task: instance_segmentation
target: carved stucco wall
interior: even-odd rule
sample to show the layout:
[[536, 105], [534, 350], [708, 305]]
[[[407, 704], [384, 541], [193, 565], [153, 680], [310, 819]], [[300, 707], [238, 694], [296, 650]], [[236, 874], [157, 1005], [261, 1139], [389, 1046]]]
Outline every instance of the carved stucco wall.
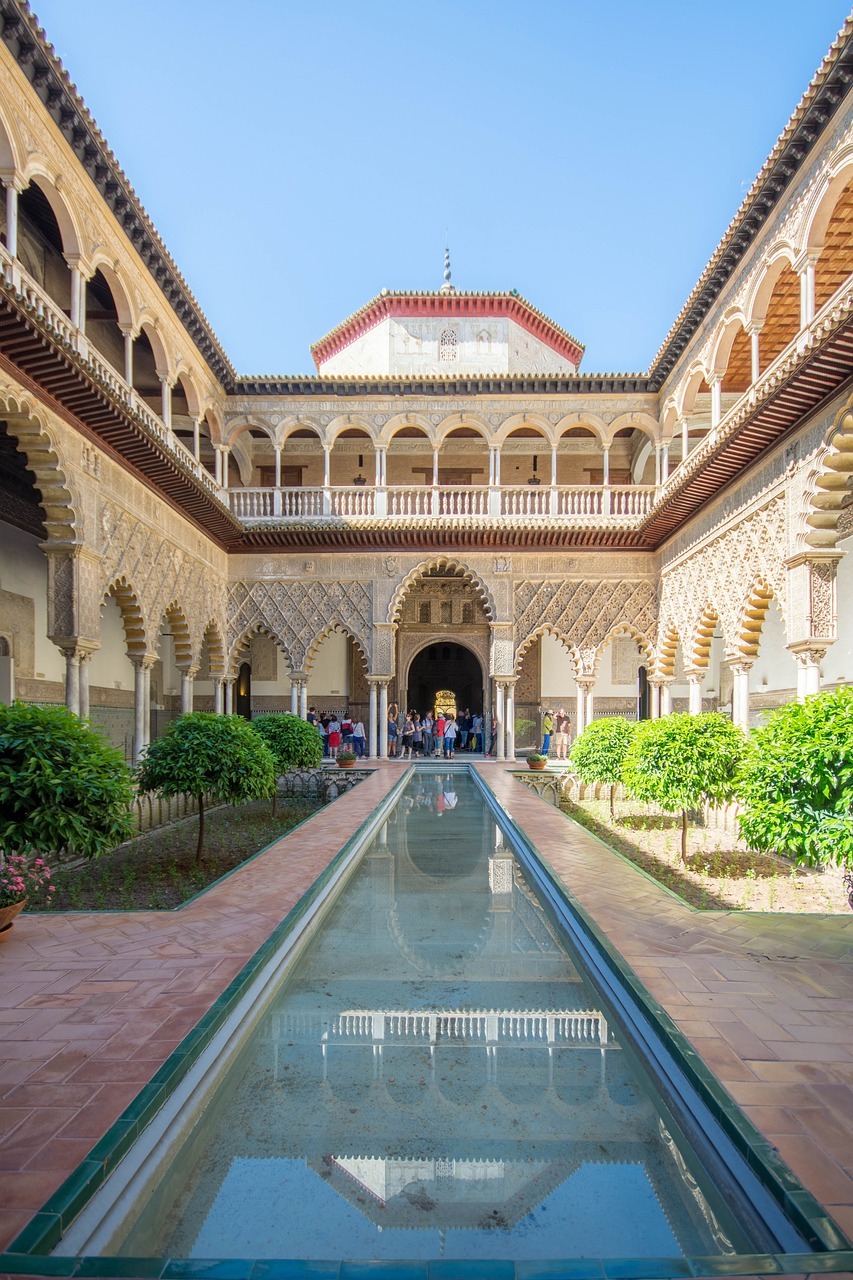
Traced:
[[657, 625], [658, 595], [655, 583], [650, 579], [620, 578], [522, 581], [515, 584], [515, 619], [516, 659], [521, 656], [530, 637], [545, 629], [554, 632], [575, 651], [579, 674], [593, 674], [600, 658], [602, 645], [617, 630], [630, 630], [648, 653], [651, 649]]

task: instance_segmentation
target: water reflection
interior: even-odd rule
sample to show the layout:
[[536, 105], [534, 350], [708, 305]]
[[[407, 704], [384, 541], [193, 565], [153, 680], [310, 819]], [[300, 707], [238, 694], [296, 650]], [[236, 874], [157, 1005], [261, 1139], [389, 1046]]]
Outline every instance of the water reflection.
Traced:
[[678, 1149], [594, 993], [536, 901], [474, 786], [466, 777], [437, 774], [416, 777], [250, 1042], [189, 1143], [118, 1250], [121, 1254], [214, 1257], [453, 1257], [656, 1256], [726, 1252], [750, 1247], [742, 1233], [696, 1181], [696, 1158]]

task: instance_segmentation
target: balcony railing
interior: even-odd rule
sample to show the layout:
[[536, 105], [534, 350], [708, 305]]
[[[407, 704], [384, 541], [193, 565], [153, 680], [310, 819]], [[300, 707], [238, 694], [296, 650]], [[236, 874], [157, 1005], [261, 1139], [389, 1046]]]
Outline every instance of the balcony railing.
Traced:
[[11, 257], [5, 247], [0, 244], [0, 273], [4, 286], [16, 294], [22, 306], [60, 343], [73, 351], [87, 370], [128, 414], [134, 417], [153, 440], [195, 477], [196, 481], [212, 495], [220, 497], [218, 484], [203, 465], [152, 410], [139, 395], [101, 355], [83, 332], [76, 327], [62, 309], [27, 273], [18, 262]]
[[311, 521], [420, 522], [426, 523], [451, 518], [489, 522], [513, 520], [586, 524], [615, 522], [629, 528], [651, 512], [657, 490], [652, 486], [523, 486], [434, 487], [421, 485], [413, 486], [364, 487], [234, 488], [226, 494], [233, 515], [246, 524], [259, 523], [281, 525]]

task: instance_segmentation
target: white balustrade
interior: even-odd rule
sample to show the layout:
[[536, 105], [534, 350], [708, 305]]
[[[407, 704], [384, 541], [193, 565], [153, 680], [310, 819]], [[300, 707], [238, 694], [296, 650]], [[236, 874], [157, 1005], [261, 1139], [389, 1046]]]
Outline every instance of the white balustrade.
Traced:
[[487, 1043], [525, 1042], [619, 1048], [611, 1038], [605, 1017], [596, 1010], [548, 1011], [480, 1010], [444, 1010], [418, 1011], [380, 1010], [343, 1011], [329, 1019], [320, 1014], [302, 1013], [273, 1014], [273, 1040], [279, 1040], [297, 1035], [326, 1043], [433, 1043], [442, 1039]]
[[346, 487], [333, 487], [329, 490], [331, 506], [331, 514], [338, 517], [374, 516], [375, 488], [365, 486], [348, 486]]

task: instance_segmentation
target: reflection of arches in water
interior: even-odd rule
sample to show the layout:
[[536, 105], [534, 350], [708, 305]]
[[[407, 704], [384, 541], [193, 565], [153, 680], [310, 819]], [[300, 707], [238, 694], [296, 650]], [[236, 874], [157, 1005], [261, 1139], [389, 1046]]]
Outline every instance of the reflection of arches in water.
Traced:
[[420, 651], [411, 662], [406, 686], [408, 704], [422, 712], [435, 708], [437, 694], [441, 691], [454, 697], [456, 711], [468, 709], [474, 712], [482, 712], [484, 691], [483, 671], [480, 662], [473, 652], [461, 643], [435, 641]]

